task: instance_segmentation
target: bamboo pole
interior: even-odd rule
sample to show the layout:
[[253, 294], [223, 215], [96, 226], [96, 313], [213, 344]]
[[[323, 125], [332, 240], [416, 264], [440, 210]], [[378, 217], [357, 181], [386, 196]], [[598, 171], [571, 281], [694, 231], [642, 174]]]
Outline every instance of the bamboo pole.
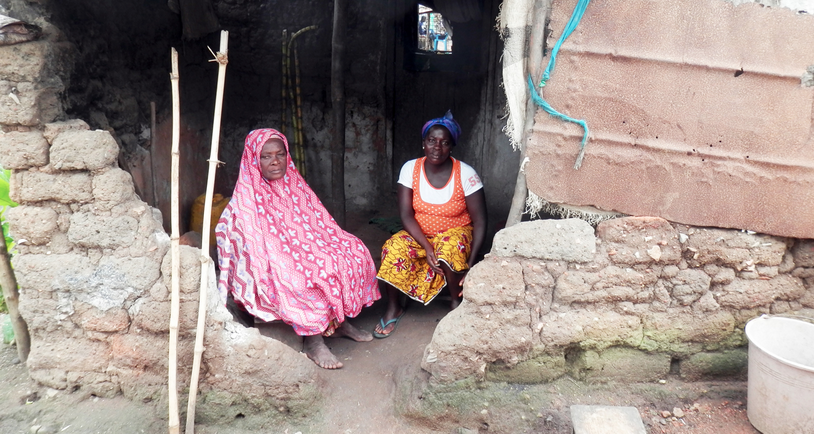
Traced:
[[301, 88], [299, 64], [298, 50], [295, 44], [294, 48], [295, 72], [295, 93], [296, 97], [295, 102], [297, 121], [297, 128], [295, 132], [296, 138], [296, 148], [300, 165], [299, 170], [302, 176], [306, 177], [306, 165], [304, 148], [302, 108], [301, 97]]
[[157, 194], [155, 160], [154, 155], [156, 152], [157, 143], [156, 136], [157, 121], [156, 120], [156, 102], [152, 100], [150, 104], [151, 110], [151, 123], [150, 146], [150, 164], [152, 181], [151, 179], [153, 199], [151, 206], [158, 208], [159, 199]]
[[287, 49], [288, 44], [287, 29], [283, 29], [282, 33], [281, 62], [282, 73], [281, 76], [281, 127], [280, 131], [284, 136], [286, 133], [286, 122], [287, 100], [288, 79], [287, 60], [288, 56]]
[[290, 58], [293, 50], [294, 62], [294, 87], [289, 82], [289, 89], [294, 88], [294, 92], [291, 96], [292, 100], [292, 124], [294, 131], [293, 136], [293, 140], [295, 159], [295, 163], [302, 176], [306, 177], [306, 162], [303, 126], [300, 71], [298, 51], [296, 43], [296, 39], [304, 33], [318, 28], [318, 25], [311, 25], [303, 28], [295, 32], [291, 37], [289, 42], [287, 51], [288, 55], [287, 69], [290, 75]]
[[297, 139], [296, 132], [298, 129], [296, 109], [296, 102], [294, 92], [294, 79], [291, 73], [291, 58], [292, 48], [290, 42], [290, 40], [286, 50], [285, 63], [287, 90], [288, 97], [290, 104], [291, 115], [292, 133], [290, 136], [291, 154], [297, 169], [302, 173], [302, 165], [299, 159]]
[[26, 362], [30, 352], [30, 336], [27, 324], [19, 312], [19, 294], [18, 285], [10, 261], [10, 256], [5, 241], [2, 229], [0, 229], [0, 284], [9, 314], [14, 334], [18, 357], [22, 364]]
[[218, 163], [218, 152], [226, 68], [228, 61], [228, 31], [221, 31], [220, 49], [212, 61], [218, 62], [219, 66], [211, 146], [203, 220], [201, 259], [201, 272], [198, 319], [188, 406], [186, 428], [186, 434], [194, 434], [195, 411], [202, 354], [204, 350], [203, 343], [205, 327], [208, 285], [208, 273], [211, 259], [209, 255], [212, 200], [214, 190], [215, 176]]
[[335, 220], [342, 228], [345, 224], [345, 199], [344, 176], [345, 138], [345, 119], [346, 115], [345, 108], [344, 73], [346, 34], [346, 24], [347, 0], [334, 0], [334, 7], [332, 41], [331, 72], [331, 94], [333, 121], [333, 136], [331, 142], [331, 186], [333, 208], [331, 212]]
[[179, 241], [180, 237], [179, 220], [179, 170], [180, 114], [178, 56], [177, 51], [172, 47], [171, 52], [171, 77], [173, 120], [172, 130], [171, 171], [171, 263], [172, 267], [171, 276], [171, 311], [170, 318], [168, 394], [169, 408], [169, 434], [176, 434], [180, 432], [177, 380], [177, 350], [179, 323], [180, 297], [180, 250]]

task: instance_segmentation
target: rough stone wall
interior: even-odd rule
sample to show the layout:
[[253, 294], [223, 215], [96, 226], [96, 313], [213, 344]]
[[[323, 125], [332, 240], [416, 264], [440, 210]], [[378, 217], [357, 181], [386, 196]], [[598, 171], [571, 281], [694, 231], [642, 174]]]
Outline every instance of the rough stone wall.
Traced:
[[564, 375], [588, 381], [653, 381], [674, 373], [688, 380], [725, 376], [742, 376], [747, 365], [743, 327], [748, 320], [762, 314], [814, 314], [814, 240], [794, 240], [734, 230], [689, 227], [653, 217], [627, 217], [600, 223], [596, 230], [581, 220], [538, 220], [517, 225], [497, 233], [491, 253], [469, 273], [464, 286], [465, 301], [440, 322], [421, 364], [434, 380], [442, 383], [468, 379], [533, 383], [549, 381]]
[[[93, 130], [82, 120], [51, 122], [61, 113], [54, 103], [57, 87], [42, 85], [59, 81], [49, 69], [59, 48], [50, 40], [0, 47], [0, 88], [15, 85], [20, 103], [4, 96], [0, 101], [0, 166], [12, 170], [11, 196], [20, 205], [7, 211], [11, 233], [17, 242], [13, 263], [20, 288], [20, 312], [29, 325], [32, 346], [27, 365], [32, 378], [50, 387], [107, 397], [119, 394], [143, 401], [166, 401], [167, 393], [170, 263], [170, 238], [162, 228], [160, 212], [146, 205], [135, 193], [132, 176], [118, 167], [119, 146], [108, 131]], [[209, 420], [263, 412], [297, 414], [321, 397], [315, 365], [283, 343], [261, 337], [258, 331], [235, 324], [220, 302], [214, 283], [214, 267], [210, 261], [211, 273], [207, 328], [200, 386], [199, 419]], [[178, 385], [185, 402], [192, 362], [201, 271], [200, 250], [181, 246], [181, 317], [178, 357]]]

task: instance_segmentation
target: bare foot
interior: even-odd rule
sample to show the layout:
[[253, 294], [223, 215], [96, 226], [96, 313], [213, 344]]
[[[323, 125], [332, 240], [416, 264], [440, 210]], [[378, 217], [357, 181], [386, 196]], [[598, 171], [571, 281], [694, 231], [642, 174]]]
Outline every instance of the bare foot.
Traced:
[[319, 366], [325, 369], [338, 369], [343, 367], [343, 364], [332, 354], [330, 350], [325, 344], [322, 335], [316, 335], [312, 336], [304, 336], [304, 351], [308, 357]]
[[390, 313], [389, 315], [387, 311], [381, 320], [388, 326], [382, 328], [381, 322], [377, 324], [374, 330], [377, 334], [388, 335], [398, 326], [395, 322], [387, 324], [390, 320], [400, 317], [404, 312], [403, 308]]
[[451, 300], [450, 305], [450, 309], [453, 310], [457, 308], [460, 304], [460, 298], [456, 297], [453, 297]]
[[342, 336], [347, 337], [357, 342], [365, 342], [372, 341], [373, 337], [371, 333], [357, 328], [351, 324], [346, 320], [335, 331], [331, 336], [342, 337]]

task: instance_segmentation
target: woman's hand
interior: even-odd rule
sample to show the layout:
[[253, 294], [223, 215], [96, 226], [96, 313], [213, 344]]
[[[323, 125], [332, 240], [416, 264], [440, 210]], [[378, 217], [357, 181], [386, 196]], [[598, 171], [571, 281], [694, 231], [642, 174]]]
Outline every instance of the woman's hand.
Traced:
[[401, 220], [405, 230], [422, 246], [426, 252], [426, 259], [430, 267], [435, 273], [443, 275], [443, 271], [438, 260], [435, 255], [434, 247], [427, 239], [415, 218], [415, 212], [413, 208], [412, 198], [413, 190], [400, 184], [397, 187], [398, 203]]
[[430, 249], [426, 249], [427, 257], [426, 255], [427, 262], [432, 270], [437, 274], [444, 274], [443, 270], [440, 266], [440, 263], [436, 257], [433, 248], [428, 248]]

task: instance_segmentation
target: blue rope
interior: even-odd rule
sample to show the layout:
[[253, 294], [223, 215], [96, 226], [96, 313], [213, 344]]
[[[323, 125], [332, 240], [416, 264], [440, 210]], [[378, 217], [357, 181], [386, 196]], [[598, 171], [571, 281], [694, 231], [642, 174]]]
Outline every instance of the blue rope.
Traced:
[[[580, 150], [574, 165], [574, 169], [579, 169], [584, 158], [585, 150], [589, 133], [589, 129], [585, 120], [578, 120], [558, 112], [545, 101], [534, 86], [530, 73], [528, 79], [528, 84], [533, 101], [539, 106], [552, 116], [561, 120], [578, 124], [585, 130], [583, 136], [580, 146]], [[545, 86], [555, 66], [557, 54], [564, 40], [570, 35], [580, 22], [590, 0], [579, 0], [562, 34], [552, 50], [550, 60], [539, 85], [541, 88]]]
[[541, 80], [540, 87], [544, 87], [546, 82], [550, 77], [550, 73], [554, 70], [557, 55], [562, 44], [569, 35], [574, 31], [581, 20], [588, 5], [591, 0], [579, 0], [562, 34], [552, 50], [550, 60]]

